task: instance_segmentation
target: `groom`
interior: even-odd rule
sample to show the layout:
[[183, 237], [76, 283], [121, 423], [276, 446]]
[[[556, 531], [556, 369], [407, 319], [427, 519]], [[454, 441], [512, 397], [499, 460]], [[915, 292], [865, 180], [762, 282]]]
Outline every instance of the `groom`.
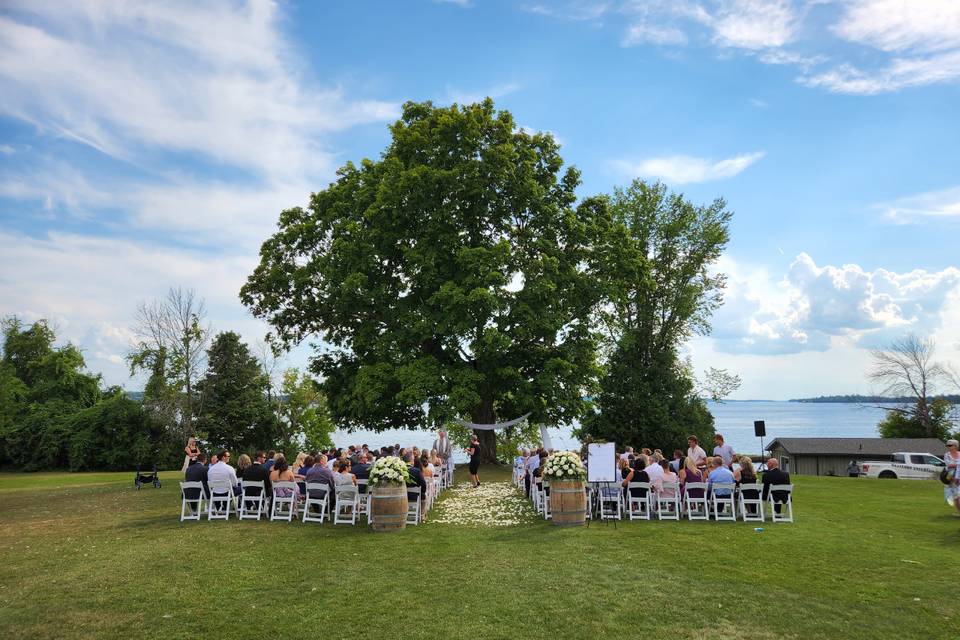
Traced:
[[449, 472], [452, 477], [454, 467], [453, 466], [452, 446], [444, 430], [440, 430], [438, 433], [438, 437], [433, 442], [432, 448], [436, 450], [438, 454], [444, 462], [445, 466], [449, 469]]

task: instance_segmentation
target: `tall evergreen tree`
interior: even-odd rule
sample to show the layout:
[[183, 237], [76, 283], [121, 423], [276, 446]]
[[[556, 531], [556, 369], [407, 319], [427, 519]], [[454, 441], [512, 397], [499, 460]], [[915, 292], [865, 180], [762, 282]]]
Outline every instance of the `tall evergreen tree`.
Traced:
[[257, 360], [235, 332], [219, 333], [214, 339], [207, 353], [208, 367], [205, 377], [201, 379], [197, 386], [202, 399], [197, 426], [201, 435], [214, 447], [224, 447], [237, 451], [248, 451], [259, 448], [268, 448], [275, 443], [278, 436], [277, 424], [266, 395], [267, 383]]

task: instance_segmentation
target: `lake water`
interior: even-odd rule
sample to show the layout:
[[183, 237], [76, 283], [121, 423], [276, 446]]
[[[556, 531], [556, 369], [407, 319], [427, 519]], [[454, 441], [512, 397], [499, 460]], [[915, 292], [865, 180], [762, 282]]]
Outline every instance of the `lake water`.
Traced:
[[[767, 435], [764, 440], [765, 446], [777, 437], [878, 437], [877, 426], [887, 412], [880, 408], [852, 403], [805, 403], [774, 401], [756, 401], [707, 403], [715, 419], [716, 431], [722, 434], [736, 452], [760, 453], [760, 440], [754, 436], [753, 421], [765, 420]], [[332, 436], [337, 447], [366, 443], [372, 448], [396, 444], [429, 448], [436, 436], [432, 431], [390, 430], [379, 433], [360, 431], [352, 433], [337, 431]], [[570, 428], [552, 428], [548, 430], [555, 448], [579, 448], [579, 442], [572, 436]], [[459, 463], [467, 458], [461, 450], [454, 456]], [[713, 443], [703, 447], [710, 453]], [[653, 449], [660, 443], [650, 443]]]

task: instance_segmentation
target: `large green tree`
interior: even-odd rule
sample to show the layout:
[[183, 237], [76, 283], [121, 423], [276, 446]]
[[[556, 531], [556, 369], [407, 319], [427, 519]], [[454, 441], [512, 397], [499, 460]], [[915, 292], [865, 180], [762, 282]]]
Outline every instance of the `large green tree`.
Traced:
[[203, 401], [196, 425], [205, 440], [215, 447], [223, 447], [236, 451], [248, 451], [260, 448], [268, 448], [275, 443], [278, 435], [277, 423], [266, 396], [267, 382], [256, 358], [252, 356], [248, 347], [235, 332], [228, 331], [217, 334], [207, 352], [208, 368], [206, 374], [196, 386]]
[[[601, 314], [607, 333], [608, 360], [594, 412], [585, 418], [579, 434], [585, 438], [611, 440], [621, 445], [667, 447], [679, 447], [690, 433], [707, 442], [713, 431], [713, 418], [698, 395], [689, 366], [678, 358], [678, 350], [691, 335], [708, 333], [711, 313], [721, 304], [725, 277], [711, 270], [728, 242], [731, 215], [722, 199], [705, 206], [695, 205], [678, 194], [669, 193], [664, 185], [636, 180], [626, 188], [615, 190], [609, 202], [613, 224], [602, 254], [608, 303]], [[739, 385], [734, 375], [723, 387], [727, 389]]]
[[[600, 296], [591, 267], [593, 247], [604, 211], [603, 203], [591, 199], [575, 207], [579, 172], [564, 165], [552, 136], [519, 129], [508, 111], [496, 111], [490, 99], [479, 104], [441, 108], [428, 103], [405, 103], [401, 119], [391, 127], [392, 141], [379, 159], [342, 166], [334, 183], [312, 195], [309, 206], [282, 211], [277, 232], [261, 247], [261, 261], [240, 293], [257, 317], [268, 319], [281, 343], [292, 345], [314, 335], [323, 340], [311, 368], [321, 377], [335, 423], [347, 429], [420, 428], [441, 425], [457, 415], [483, 424], [531, 413], [533, 422], [568, 422], [582, 414], [584, 396], [595, 379], [596, 338], [589, 322]], [[486, 460], [496, 460], [493, 432], [479, 431]]]

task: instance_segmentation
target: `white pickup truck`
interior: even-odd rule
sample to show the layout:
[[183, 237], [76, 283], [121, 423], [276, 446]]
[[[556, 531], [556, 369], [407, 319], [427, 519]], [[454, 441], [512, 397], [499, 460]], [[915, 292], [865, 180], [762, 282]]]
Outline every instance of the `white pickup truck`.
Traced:
[[860, 463], [862, 476], [889, 479], [905, 478], [912, 479], [927, 479], [936, 478], [945, 466], [944, 460], [929, 453], [903, 452], [893, 453], [889, 461], [864, 461]]

